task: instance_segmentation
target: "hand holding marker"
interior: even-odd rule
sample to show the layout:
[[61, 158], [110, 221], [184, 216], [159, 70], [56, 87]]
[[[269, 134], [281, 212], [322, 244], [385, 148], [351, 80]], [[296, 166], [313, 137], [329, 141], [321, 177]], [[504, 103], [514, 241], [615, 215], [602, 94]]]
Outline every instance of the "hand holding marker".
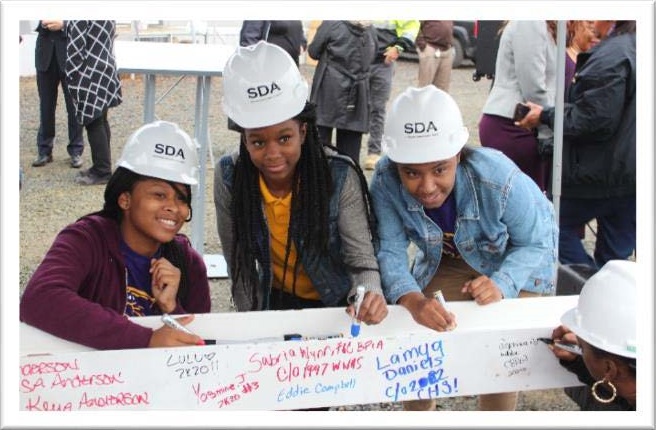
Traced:
[[351, 336], [356, 337], [359, 335], [360, 329], [360, 321], [357, 317], [362, 303], [364, 298], [365, 292], [365, 286], [359, 285], [356, 290], [355, 305], [354, 303], [355, 309], [354, 314], [352, 318], [351, 329]]
[[434, 298], [440, 303], [445, 310], [447, 310], [446, 302], [442, 292], [441, 290], [437, 290], [434, 294]]
[[[176, 329], [191, 335], [196, 335], [186, 327], [177, 321], [177, 320], [167, 313], [164, 313], [161, 318], [163, 323], [171, 328]], [[205, 341], [202, 338], [196, 345], [205, 345]]]
[[554, 339], [542, 337], [537, 339], [549, 345], [552, 345], [556, 347], [572, 353], [578, 355], [582, 355], [582, 349], [577, 344], [564, 343], [557, 341], [552, 340]]
[[[446, 302], [443, 294], [441, 290], [437, 290], [434, 294], [434, 298], [440, 303], [445, 310], [446, 311], [450, 313], [450, 311], [448, 310]], [[448, 326], [447, 325], [447, 330], [451, 330], [455, 328], [456, 327], [455, 320], [453, 323]]]

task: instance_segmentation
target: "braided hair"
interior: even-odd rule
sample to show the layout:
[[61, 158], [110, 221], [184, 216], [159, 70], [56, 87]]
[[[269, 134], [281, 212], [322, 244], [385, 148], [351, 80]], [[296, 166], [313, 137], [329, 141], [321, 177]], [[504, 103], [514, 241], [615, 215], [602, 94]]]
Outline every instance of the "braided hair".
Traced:
[[[120, 225], [123, 219], [123, 212], [118, 203], [119, 196], [125, 192], [131, 192], [139, 181], [150, 179], [158, 179], [136, 173], [123, 167], [118, 167], [110, 178], [104, 192], [104, 204], [103, 209], [95, 214], [117, 221], [116, 222]], [[161, 244], [160, 248], [161, 252], [161, 256], [165, 258], [181, 271], [181, 277], [177, 294], [177, 298], [182, 302], [186, 301], [188, 290], [187, 272], [186, 265], [185, 256], [181, 247], [174, 239], [168, 242]], [[191, 193], [191, 187], [185, 184], [186, 195], [182, 194], [179, 189], [180, 185], [169, 181], [164, 181], [170, 184], [176, 192], [184, 196], [185, 201], [190, 210], [190, 216], [184, 221], [188, 222], [192, 220]]]
[[[307, 127], [306, 139], [301, 146], [301, 154], [294, 172], [291, 195], [291, 211], [286, 244], [282, 284], [284, 285], [292, 243], [299, 247], [299, 240], [302, 240], [302, 252], [315, 258], [330, 258], [328, 243], [329, 202], [334, 188], [330, 166], [330, 161], [347, 162], [358, 173], [370, 228], [375, 239], [375, 219], [369, 203], [370, 199], [366, 179], [361, 169], [347, 157], [334, 157], [326, 154], [324, 146], [328, 146], [338, 152], [337, 148], [322, 144], [316, 124], [316, 106], [309, 102], [294, 119]], [[234, 257], [231, 269], [233, 275], [232, 292], [234, 297], [237, 286], [244, 286], [251, 303], [251, 310], [259, 310], [261, 305], [257, 301], [257, 290], [260, 282], [256, 269], [258, 264], [265, 267], [270, 265], [269, 249], [262, 249], [258, 243], [264, 243], [260, 238], [261, 232], [268, 231], [262, 208], [262, 198], [259, 186], [259, 170], [252, 162], [246, 148], [244, 131], [242, 130], [239, 155], [235, 164], [233, 190], [241, 190], [233, 193], [231, 212], [233, 223], [233, 253]], [[295, 294], [296, 281], [302, 259], [297, 258], [293, 266], [292, 294]], [[265, 303], [269, 300], [265, 296]]]

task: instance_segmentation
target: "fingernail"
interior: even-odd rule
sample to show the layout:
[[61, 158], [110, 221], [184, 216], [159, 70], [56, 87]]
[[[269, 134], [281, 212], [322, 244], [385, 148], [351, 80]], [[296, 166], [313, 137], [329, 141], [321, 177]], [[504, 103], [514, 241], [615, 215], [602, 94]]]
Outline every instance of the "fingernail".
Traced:
[[195, 344], [199, 346], [203, 346], [205, 345], [205, 341], [202, 339], [201, 339]]

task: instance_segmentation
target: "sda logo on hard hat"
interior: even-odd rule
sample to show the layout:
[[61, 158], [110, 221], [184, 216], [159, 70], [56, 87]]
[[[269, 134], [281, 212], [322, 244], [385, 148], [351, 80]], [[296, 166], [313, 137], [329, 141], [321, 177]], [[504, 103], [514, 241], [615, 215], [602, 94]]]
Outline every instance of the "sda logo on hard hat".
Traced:
[[404, 124], [404, 133], [410, 137], [425, 137], [439, 135], [440, 131], [432, 120], [426, 123], [424, 122], [409, 122]]
[[309, 90], [308, 85], [294, 61], [286, 51], [278, 46], [264, 41], [260, 41], [256, 44], [238, 48], [227, 61], [223, 73], [223, 100], [222, 104], [225, 114], [243, 129], [266, 127], [293, 118], [303, 111], [307, 101]]
[[184, 150], [181, 148], [177, 148], [173, 146], [160, 143], [156, 143], [154, 151], [156, 155], [162, 158], [173, 159], [171, 160], [177, 161], [184, 162], [185, 158]]
[[270, 85], [259, 85], [256, 87], [251, 87], [247, 88], [248, 99], [262, 98], [268, 96], [274, 96], [274, 93], [283, 91], [282, 90], [279, 85], [272, 81]]

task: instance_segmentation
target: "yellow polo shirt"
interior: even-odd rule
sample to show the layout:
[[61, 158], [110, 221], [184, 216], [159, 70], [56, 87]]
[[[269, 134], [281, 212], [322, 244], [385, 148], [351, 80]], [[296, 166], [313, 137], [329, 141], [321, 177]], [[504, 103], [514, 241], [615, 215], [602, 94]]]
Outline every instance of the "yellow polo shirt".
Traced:
[[[260, 174], [259, 182], [260, 190], [263, 197], [266, 218], [269, 228], [271, 253], [274, 279], [273, 286], [278, 288], [282, 285], [285, 255], [290, 216], [291, 200], [291, 192], [285, 196], [280, 198], [271, 194]], [[320, 296], [313, 286], [302, 265], [300, 265], [295, 288], [295, 295], [304, 299], [319, 300]], [[297, 253], [293, 242], [290, 251], [283, 290], [292, 294], [292, 288], [294, 267], [297, 257]]]

